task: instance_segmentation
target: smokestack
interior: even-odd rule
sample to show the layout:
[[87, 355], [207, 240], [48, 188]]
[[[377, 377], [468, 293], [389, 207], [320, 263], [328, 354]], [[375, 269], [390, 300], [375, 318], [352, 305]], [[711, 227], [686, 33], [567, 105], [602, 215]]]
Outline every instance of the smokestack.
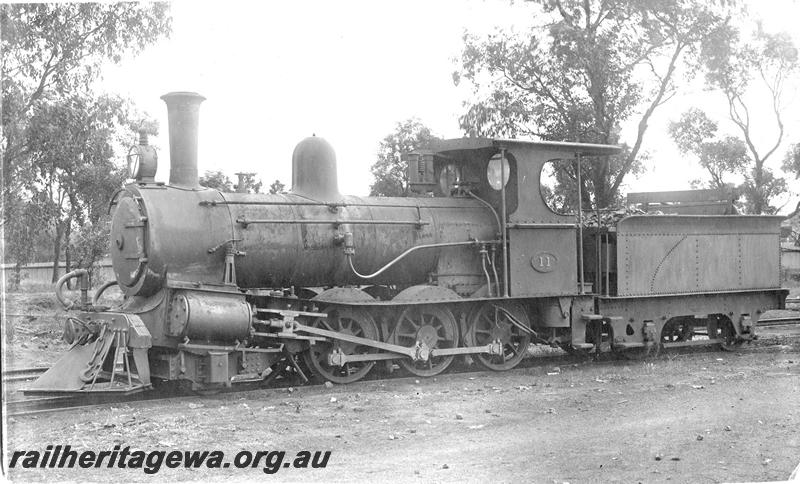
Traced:
[[160, 97], [167, 104], [168, 114], [170, 157], [170, 171], [169, 184], [189, 188], [199, 188], [197, 160], [199, 117], [199, 105], [206, 98], [194, 92], [171, 92]]

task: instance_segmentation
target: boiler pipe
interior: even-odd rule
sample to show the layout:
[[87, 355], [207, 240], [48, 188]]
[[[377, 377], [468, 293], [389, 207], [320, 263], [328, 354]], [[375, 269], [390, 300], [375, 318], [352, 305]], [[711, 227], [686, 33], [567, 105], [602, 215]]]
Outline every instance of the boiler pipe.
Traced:
[[474, 241], [427, 244], [416, 246], [406, 250], [380, 269], [372, 274], [366, 275], [360, 274], [354, 267], [351, 254], [347, 254], [348, 262], [353, 273], [357, 276], [363, 279], [370, 279], [376, 277], [387, 270], [396, 263], [411, 253], [418, 250], [432, 248], [449, 247], [488, 244], [495, 244], [499, 241], [482, 241], [472, 240]]
[[502, 248], [503, 270], [504, 277], [503, 286], [503, 297], [509, 297], [509, 274], [507, 236], [507, 214], [506, 197], [505, 168], [506, 152], [505, 148], [501, 148], [501, 179], [501, 194]]
[[579, 244], [578, 248], [579, 260], [579, 275], [580, 279], [579, 281], [580, 287], [579, 294], [585, 294], [584, 285], [584, 268], [583, 245], [583, 227], [582, 204], [581, 158], [581, 152], [576, 153], [577, 163], [577, 174], [578, 196], [578, 222]]

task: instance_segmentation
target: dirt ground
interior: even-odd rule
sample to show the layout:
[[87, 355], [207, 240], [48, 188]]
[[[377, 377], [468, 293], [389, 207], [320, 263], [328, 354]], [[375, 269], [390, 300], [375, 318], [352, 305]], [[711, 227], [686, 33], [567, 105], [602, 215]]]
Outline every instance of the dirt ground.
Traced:
[[[584, 361], [564, 359], [544, 365], [501, 373], [476, 372], [444, 375], [431, 379], [406, 378], [331, 387], [300, 387], [131, 404], [8, 419], [5, 430], [6, 450], [44, 450], [47, 445], [71, 445], [73, 449], [103, 451], [117, 446], [143, 450], [223, 450], [228, 461], [239, 451], [286, 451], [289, 462], [299, 450], [332, 451], [326, 469], [281, 468], [273, 475], [264, 474], [263, 468], [168, 469], [164, 465], [155, 476], [138, 469], [12, 469], [8, 477], [15, 481], [218, 481], [223, 480], [448, 482], [452, 481], [599, 482], [732, 482], [785, 480], [800, 462], [800, 339], [773, 336], [735, 352], [695, 352], [643, 361]], [[55, 323], [36, 320], [18, 324], [10, 341], [15, 349], [15, 367], [51, 363], [59, 344], [47, 330]]]

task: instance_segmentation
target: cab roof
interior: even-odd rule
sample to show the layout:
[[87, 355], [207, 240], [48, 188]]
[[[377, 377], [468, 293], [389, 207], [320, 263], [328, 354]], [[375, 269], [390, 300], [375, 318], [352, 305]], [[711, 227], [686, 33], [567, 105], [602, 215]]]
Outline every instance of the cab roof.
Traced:
[[535, 149], [552, 152], [561, 152], [577, 154], [584, 156], [603, 156], [619, 154], [622, 150], [621, 146], [570, 142], [540, 141], [530, 141], [495, 138], [465, 138], [438, 140], [431, 143], [431, 149], [436, 152], [453, 152], [504, 148], [509, 149], [515, 146]]

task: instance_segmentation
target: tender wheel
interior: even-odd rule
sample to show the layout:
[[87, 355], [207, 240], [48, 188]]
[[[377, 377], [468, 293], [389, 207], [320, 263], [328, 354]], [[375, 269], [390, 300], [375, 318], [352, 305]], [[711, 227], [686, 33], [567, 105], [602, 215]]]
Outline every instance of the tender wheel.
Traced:
[[661, 342], [666, 343], [683, 342], [692, 340], [694, 335], [694, 323], [695, 321], [693, 317], [681, 317], [670, 319], [664, 326], [661, 333]]
[[[429, 349], [443, 348], [453, 348], [458, 346], [459, 334], [456, 321], [451, 311], [446, 308], [437, 306], [410, 306], [402, 312], [394, 329], [391, 334], [389, 339], [391, 343], [407, 347], [414, 347], [418, 341], [425, 344]], [[399, 365], [415, 375], [428, 377], [436, 375], [446, 370], [454, 359], [454, 355], [448, 356], [430, 357], [425, 361], [413, 361], [407, 358], [398, 360]]]
[[465, 337], [466, 346], [484, 346], [498, 340], [502, 343], [503, 354], [499, 355], [481, 354], [472, 355], [477, 363], [490, 370], [499, 371], [512, 369], [520, 363], [524, 357], [531, 340], [531, 335], [517, 326], [514, 322], [520, 324], [526, 328], [530, 328], [530, 321], [523, 306], [517, 303], [496, 303], [488, 302], [478, 307], [470, 314]]
[[[318, 342], [310, 346], [304, 355], [307, 364], [320, 376], [335, 383], [343, 384], [355, 382], [366, 376], [375, 364], [375, 361], [353, 362], [347, 362], [343, 366], [329, 365], [328, 355], [333, 351], [340, 351], [346, 355], [360, 354], [373, 352], [374, 348], [344, 341], [337, 340], [332, 342]], [[328, 311], [328, 317], [324, 319], [318, 317], [311, 325], [319, 328], [355, 336], [379, 341], [379, 333], [377, 325], [371, 315], [365, 310], [357, 308], [339, 307]]]
[[723, 340], [719, 344], [719, 348], [724, 351], [734, 351], [741, 343], [741, 341], [737, 339], [736, 331], [730, 319], [726, 317], [721, 317], [717, 318], [709, 318], [709, 338], [713, 338], [712, 333], [716, 326], [716, 338]]

